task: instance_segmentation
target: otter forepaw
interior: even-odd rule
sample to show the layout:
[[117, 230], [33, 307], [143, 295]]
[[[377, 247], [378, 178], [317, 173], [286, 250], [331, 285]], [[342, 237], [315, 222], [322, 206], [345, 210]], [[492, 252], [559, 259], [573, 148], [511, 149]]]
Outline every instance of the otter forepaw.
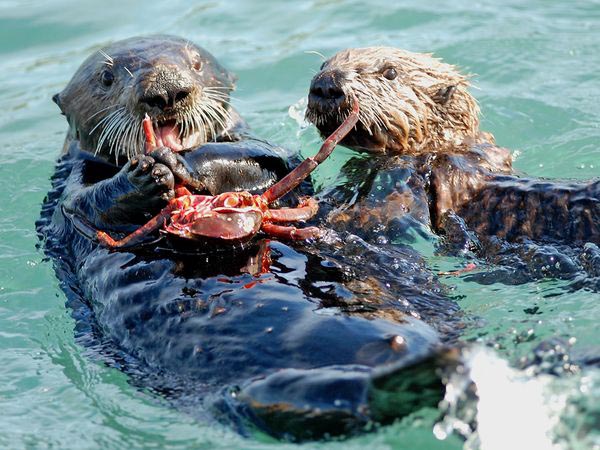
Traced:
[[128, 167], [128, 179], [144, 196], [153, 197], [158, 197], [167, 200], [173, 198], [175, 181], [173, 173], [168, 167], [161, 163], [157, 163], [155, 159], [150, 156], [145, 155], [141, 155], [131, 161]]
[[175, 152], [170, 149], [166, 147], [158, 147], [149, 153], [149, 156], [155, 159], [155, 161], [159, 162], [170, 168], [174, 173], [177, 169], [178, 165], [182, 164], [181, 160]]
[[176, 178], [187, 186], [195, 189], [201, 191], [205, 189], [205, 185], [193, 172], [183, 157], [170, 149], [166, 147], [158, 147], [148, 155], [153, 158], [159, 163], [164, 164], [173, 174]]

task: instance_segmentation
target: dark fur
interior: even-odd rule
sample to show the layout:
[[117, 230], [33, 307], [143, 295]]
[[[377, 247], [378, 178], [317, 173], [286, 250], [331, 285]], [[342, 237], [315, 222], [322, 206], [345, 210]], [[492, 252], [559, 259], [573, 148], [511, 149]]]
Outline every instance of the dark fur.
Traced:
[[[321, 247], [317, 254], [312, 247], [293, 248], [278, 242], [257, 241], [242, 249], [204, 249], [169, 240], [118, 253], [101, 247], [78, 231], [90, 217], [70, 208], [75, 198], [97, 211], [114, 203], [111, 193], [118, 197], [124, 193], [114, 183], [109, 190], [100, 182], [86, 188], [86, 173], [98, 173], [97, 163], [71, 154], [63, 156], [37, 229], [45, 238], [47, 254], [54, 258], [56, 269], [80, 329], [90, 328], [79, 337], [89, 345], [101, 341], [105, 358], [131, 374], [135, 382], [165, 394], [175, 405], [201, 417], [208, 412], [243, 429], [249, 420], [276, 436], [299, 439], [357, 432], [370, 420], [388, 421], [426, 405], [435, 406], [444, 393], [432, 359], [441, 343], [452, 341], [460, 326], [454, 303], [445, 298], [441, 289], [415, 253], [405, 248], [373, 249], [358, 239]], [[415, 389], [418, 393], [413, 401], [391, 411], [387, 402], [373, 402], [376, 396], [401, 396]], [[266, 245], [270, 245], [270, 270], [262, 275], [253, 276]], [[389, 382], [389, 372], [392, 368], [405, 383]], [[396, 277], [398, 267], [405, 274], [401, 280]], [[407, 346], [394, 344], [398, 335]], [[431, 326], [413, 316], [424, 317]]]
[[[178, 156], [159, 150], [150, 155], [135, 156], [121, 168], [109, 164], [105, 151], [93, 158], [94, 143], [82, 138], [87, 126], [80, 122], [81, 98], [93, 98], [95, 76], [88, 68], [97, 66], [95, 59], [75, 75], [75, 80], [58, 99], [71, 125], [65, 152], [57, 166], [52, 188], [44, 204], [38, 227], [73, 312], [80, 341], [94, 349], [103, 360], [129, 373], [136, 384], [159, 391], [177, 406], [201, 417], [214, 415], [244, 430], [248, 420], [277, 436], [300, 439], [356, 432], [371, 420], [386, 422], [423, 406], [435, 406], [444, 393], [433, 363], [440, 345], [454, 340], [461, 324], [454, 305], [414, 251], [402, 247], [374, 248], [357, 237], [330, 235], [317, 250], [311, 245], [292, 246], [258, 239], [242, 247], [215, 248], [167, 238], [125, 251], [110, 251], [92, 240], [94, 228], [127, 233], [151, 216], [171, 197], [175, 179], [190, 175], [212, 193], [241, 189], [262, 190], [289, 170], [274, 147], [252, 140], [235, 141], [211, 143]], [[137, 67], [129, 60], [171, 57], [180, 50], [169, 37], [165, 46], [152, 37], [155, 47], [146, 46], [145, 38], [112, 45], [113, 53], [128, 55], [130, 69]], [[263, 274], [260, 269], [270, 259], [269, 269]], [[229, 74], [217, 72], [227, 80]]]

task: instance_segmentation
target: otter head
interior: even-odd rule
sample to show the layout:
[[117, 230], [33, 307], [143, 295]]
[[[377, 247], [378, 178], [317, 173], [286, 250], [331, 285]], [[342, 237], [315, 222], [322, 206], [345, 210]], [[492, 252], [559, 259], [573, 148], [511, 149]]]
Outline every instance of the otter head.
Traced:
[[378, 153], [420, 153], [440, 150], [450, 147], [459, 147], [465, 142], [477, 137], [479, 109], [475, 100], [468, 91], [469, 81], [453, 67], [427, 54], [418, 54], [394, 48], [374, 47], [343, 50], [326, 61], [311, 82], [306, 119], [316, 125], [322, 136], [328, 136], [341, 122], [350, 110], [350, 92], [357, 98], [360, 106], [359, 122], [353, 131], [343, 140], [342, 144], [355, 149]]
[[114, 43], [95, 53], [82, 63], [65, 89], [53, 97], [67, 119], [70, 127], [67, 140], [78, 140], [82, 149], [96, 154], [108, 160], [112, 156], [118, 164], [120, 155], [125, 160], [144, 151], [144, 134], [142, 128], [142, 120], [147, 113], [153, 120], [156, 135], [159, 143], [176, 151], [199, 146], [224, 134], [231, 125], [231, 109], [229, 105], [229, 95], [234, 87], [234, 77], [222, 67], [210, 53], [186, 40], [170, 36], [149, 36], [132, 38]]

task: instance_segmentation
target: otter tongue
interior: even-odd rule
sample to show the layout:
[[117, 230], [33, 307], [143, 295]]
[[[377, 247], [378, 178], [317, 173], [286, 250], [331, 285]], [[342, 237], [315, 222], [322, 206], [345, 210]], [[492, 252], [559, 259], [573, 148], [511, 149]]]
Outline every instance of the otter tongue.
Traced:
[[159, 143], [162, 143], [162, 145], [170, 148], [174, 151], [179, 151], [183, 150], [183, 146], [179, 135], [180, 133], [179, 127], [177, 123], [173, 122], [172, 123], [168, 123], [162, 126], [157, 127], [156, 133]]

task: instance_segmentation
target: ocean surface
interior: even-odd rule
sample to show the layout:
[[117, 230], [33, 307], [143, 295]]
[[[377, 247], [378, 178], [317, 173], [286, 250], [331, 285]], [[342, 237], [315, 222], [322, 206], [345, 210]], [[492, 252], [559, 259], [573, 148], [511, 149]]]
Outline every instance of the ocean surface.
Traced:
[[[50, 96], [62, 89], [86, 56], [109, 42], [138, 34], [167, 33], [184, 36], [206, 48], [240, 77], [233, 103], [260, 137], [307, 155], [321, 144], [316, 131], [301, 120], [309, 82], [321, 63], [321, 57], [351, 46], [389, 45], [434, 54], [472, 74], [483, 115], [483, 128], [496, 136], [497, 143], [514, 151], [516, 169], [532, 176], [586, 179], [600, 176], [600, 5], [599, 1], [506, 0], [403, 1], [376, 0], [252, 1], [195, 1], [144, 2], [33, 0], [0, 0], [0, 305], [0, 448], [120, 449], [141, 448], [173, 449], [194, 448], [295, 448], [258, 433], [243, 439], [227, 427], [203, 424], [128, 383], [127, 376], [86, 356], [85, 350], [74, 342], [73, 322], [49, 261], [43, 259], [34, 227], [67, 126]], [[557, 338], [568, 344], [573, 352], [600, 354], [600, 293], [566, 288], [566, 281], [548, 279], [512, 286], [504, 284], [481, 285], [460, 277], [448, 277], [443, 280], [474, 324], [462, 338], [484, 349], [478, 367], [489, 367], [482, 379], [490, 381], [504, 372], [505, 378], [491, 384], [493, 416], [486, 422], [483, 400], [479, 408], [484, 448], [501, 448], [500, 443], [512, 436], [513, 448], [600, 448], [600, 369], [588, 367], [564, 377], [537, 376], [514, 369], [541, 341]], [[455, 449], [476, 445], [467, 436], [466, 444], [452, 429], [452, 399], [445, 422], [441, 423], [442, 410], [418, 411], [399, 422], [347, 440], [304, 444], [303, 448], [344, 449]], [[454, 270], [465, 266], [462, 259], [436, 256], [430, 241], [415, 244], [435, 270]], [[339, 165], [353, 153], [341, 148], [315, 175], [317, 185], [330, 184]], [[537, 394], [541, 404], [530, 410], [529, 395]]]

